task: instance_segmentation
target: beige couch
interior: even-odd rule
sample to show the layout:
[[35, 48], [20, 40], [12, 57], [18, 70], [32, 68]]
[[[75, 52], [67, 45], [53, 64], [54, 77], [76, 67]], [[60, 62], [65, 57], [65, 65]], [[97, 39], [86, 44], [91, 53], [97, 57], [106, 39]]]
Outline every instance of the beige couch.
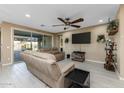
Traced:
[[42, 53], [31, 51], [24, 51], [26, 52], [23, 52], [22, 51], [21, 56], [26, 64], [29, 71], [33, 74], [38, 78], [48, 85], [50, 87], [59, 88], [68, 87], [70, 85], [69, 81], [65, 80], [64, 76], [65, 78], [65, 74], [66, 75], [71, 71], [74, 69], [74, 63], [71, 63], [67, 65], [64, 68], [60, 68], [57, 62], [56, 63], [56, 59], [54, 55], [46, 53]]
[[42, 48], [38, 50], [38, 52], [49, 53], [54, 55], [56, 59], [57, 62], [65, 59], [65, 53], [63, 52], [61, 52], [57, 49], [59, 48]]

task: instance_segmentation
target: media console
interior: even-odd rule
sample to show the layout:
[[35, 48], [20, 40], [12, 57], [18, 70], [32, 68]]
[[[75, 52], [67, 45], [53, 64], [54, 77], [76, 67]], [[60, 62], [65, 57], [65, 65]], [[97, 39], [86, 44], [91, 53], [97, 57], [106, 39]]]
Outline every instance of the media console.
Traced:
[[84, 62], [85, 60], [85, 52], [78, 51], [74, 51], [71, 56], [72, 56], [72, 60], [79, 61], [80, 62]]

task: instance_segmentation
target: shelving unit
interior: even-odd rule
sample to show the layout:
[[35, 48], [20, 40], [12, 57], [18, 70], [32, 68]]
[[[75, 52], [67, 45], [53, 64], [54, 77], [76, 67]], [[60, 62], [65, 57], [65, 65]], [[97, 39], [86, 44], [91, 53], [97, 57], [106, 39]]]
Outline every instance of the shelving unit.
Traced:
[[106, 63], [104, 64], [104, 68], [107, 70], [116, 72], [115, 71], [115, 69], [116, 69], [114, 64], [115, 64], [114, 56], [115, 56], [113, 52], [114, 51], [116, 51], [116, 46], [115, 42], [113, 42], [109, 40], [106, 42], [106, 49], [105, 47], [106, 53], [106, 58], [105, 59]]

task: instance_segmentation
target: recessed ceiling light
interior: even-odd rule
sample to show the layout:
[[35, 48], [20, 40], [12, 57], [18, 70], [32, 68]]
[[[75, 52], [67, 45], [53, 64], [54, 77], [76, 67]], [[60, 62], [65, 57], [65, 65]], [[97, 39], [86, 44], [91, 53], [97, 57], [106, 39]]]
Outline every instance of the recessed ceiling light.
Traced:
[[25, 17], [30, 18], [32, 16], [29, 14], [25, 14]]
[[104, 20], [99, 20], [100, 23], [104, 22], [102, 21]]

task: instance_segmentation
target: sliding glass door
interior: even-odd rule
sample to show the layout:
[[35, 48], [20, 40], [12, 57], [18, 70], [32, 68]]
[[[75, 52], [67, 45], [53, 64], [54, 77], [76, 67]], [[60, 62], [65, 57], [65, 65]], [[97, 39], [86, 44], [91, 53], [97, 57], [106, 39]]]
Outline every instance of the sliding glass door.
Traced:
[[31, 33], [27, 32], [24, 32], [15, 30], [14, 33], [14, 60], [15, 62], [20, 61], [21, 61], [20, 52], [26, 50], [31, 50]]
[[28, 32], [16, 30], [14, 30], [14, 61], [17, 62], [21, 61], [20, 52], [27, 50], [31, 50], [36, 51], [41, 48], [51, 48], [52, 46], [52, 36], [39, 34], [37, 33], [32, 32]]
[[38, 34], [34, 33], [32, 33], [32, 42], [31, 40], [32, 44], [32, 50], [37, 50], [43, 47], [43, 35]]

